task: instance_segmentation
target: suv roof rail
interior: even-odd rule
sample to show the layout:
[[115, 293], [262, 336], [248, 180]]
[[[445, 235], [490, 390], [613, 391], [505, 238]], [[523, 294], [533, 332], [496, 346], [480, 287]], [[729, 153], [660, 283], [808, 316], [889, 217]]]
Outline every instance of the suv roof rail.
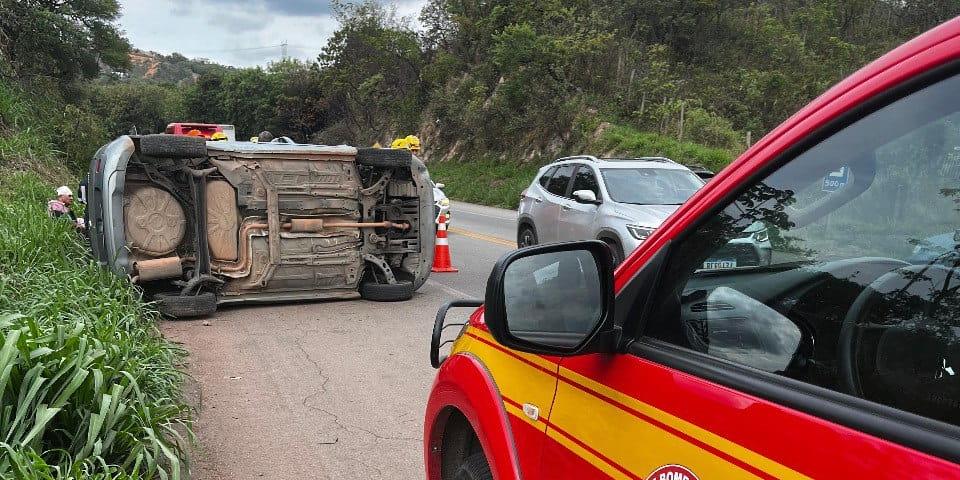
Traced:
[[660, 156], [638, 157], [598, 157], [591, 155], [574, 155], [556, 159], [555, 162], [574, 160], [586, 160], [594, 162], [609, 161], [615, 162], [618, 161], [641, 161], [680, 164], [679, 163], [668, 158]]
[[555, 161], [560, 162], [558, 161], [577, 160], [588, 160], [593, 162], [597, 162], [600, 160], [596, 157], [591, 155], [575, 155], [559, 158]]
[[611, 158], [602, 158], [599, 160], [608, 161], [643, 161], [652, 162], [669, 163], [673, 163], [675, 164], [678, 163], [666, 157], [658, 156], [651, 156], [647, 157], [635, 157], [631, 158], [627, 157]]

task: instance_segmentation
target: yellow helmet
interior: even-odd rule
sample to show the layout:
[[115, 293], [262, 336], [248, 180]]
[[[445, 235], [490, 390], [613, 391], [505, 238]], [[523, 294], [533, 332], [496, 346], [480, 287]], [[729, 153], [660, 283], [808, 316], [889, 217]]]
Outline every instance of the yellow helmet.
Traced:
[[408, 148], [408, 144], [406, 139], [404, 138], [398, 138], [394, 140], [393, 140], [391, 144], [391, 148], [394, 149], [404, 149]]
[[228, 138], [226, 134], [222, 132], [215, 132], [211, 135], [210, 140], [214, 141], [227, 140]]
[[407, 148], [414, 152], [419, 152], [421, 145], [420, 139], [416, 136], [412, 135], [408, 135], [405, 139], [407, 143]]
[[420, 140], [417, 136], [409, 135], [403, 138], [398, 138], [394, 140], [391, 144], [391, 148], [396, 149], [405, 149], [409, 150], [413, 152], [419, 152], [421, 144]]

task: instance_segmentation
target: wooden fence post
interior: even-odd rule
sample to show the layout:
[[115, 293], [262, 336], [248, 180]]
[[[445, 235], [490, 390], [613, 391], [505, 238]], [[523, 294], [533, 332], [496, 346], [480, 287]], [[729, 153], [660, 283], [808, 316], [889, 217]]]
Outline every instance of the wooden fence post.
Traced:
[[685, 102], [681, 100], [681, 105], [679, 125], [679, 141], [681, 142], [683, 141], [684, 129], [685, 105]]

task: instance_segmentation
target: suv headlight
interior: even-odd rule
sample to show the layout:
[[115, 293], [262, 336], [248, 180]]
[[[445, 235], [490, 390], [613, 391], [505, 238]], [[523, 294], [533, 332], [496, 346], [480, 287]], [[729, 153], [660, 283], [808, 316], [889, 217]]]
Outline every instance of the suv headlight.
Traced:
[[652, 234], [655, 229], [653, 228], [636, 225], [627, 225], [626, 227], [629, 232], [635, 239], [640, 240], [644, 240]]
[[443, 198], [439, 200], [439, 205], [443, 207], [448, 207], [450, 204], [450, 202], [448, 198]]

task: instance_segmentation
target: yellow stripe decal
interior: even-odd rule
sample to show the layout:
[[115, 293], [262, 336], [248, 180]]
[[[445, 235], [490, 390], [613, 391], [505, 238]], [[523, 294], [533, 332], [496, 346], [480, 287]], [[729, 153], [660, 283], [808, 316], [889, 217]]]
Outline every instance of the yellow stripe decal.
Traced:
[[[556, 428], [546, 428], [548, 436], [611, 477], [618, 479], [630, 479], [618, 467], [642, 477], [665, 463], [681, 464], [708, 478], [758, 478], [744, 467], [763, 475], [784, 479], [808, 479], [802, 474], [714, 433], [570, 370], [563, 368], [539, 356], [511, 351], [499, 346], [488, 332], [471, 326], [454, 347], [455, 351], [469, 351], [478, 357], [492, 373], [503, 396], [516, 403], [532, 403], [541, 407], [541, 418]], [[507, 412], [543, 430], [546, 422], [531, 420], [516, 406], [504, 401]], [[698, 442], [741, 462], [744, 468], [699, 446]], [[662, 427], [638, 417], [637, 413], [661, 424]], [[552, 409], [554, 387], [558, 409]], [[599, 457], [589, 450], [597, 451], [609, 460]], [[562, 379], [558, 383], [553, 371]], [[589, 449], [581, 447], [577, 442], [587, 445]], [[671, 429], [682, 434], [678, 436]]]

